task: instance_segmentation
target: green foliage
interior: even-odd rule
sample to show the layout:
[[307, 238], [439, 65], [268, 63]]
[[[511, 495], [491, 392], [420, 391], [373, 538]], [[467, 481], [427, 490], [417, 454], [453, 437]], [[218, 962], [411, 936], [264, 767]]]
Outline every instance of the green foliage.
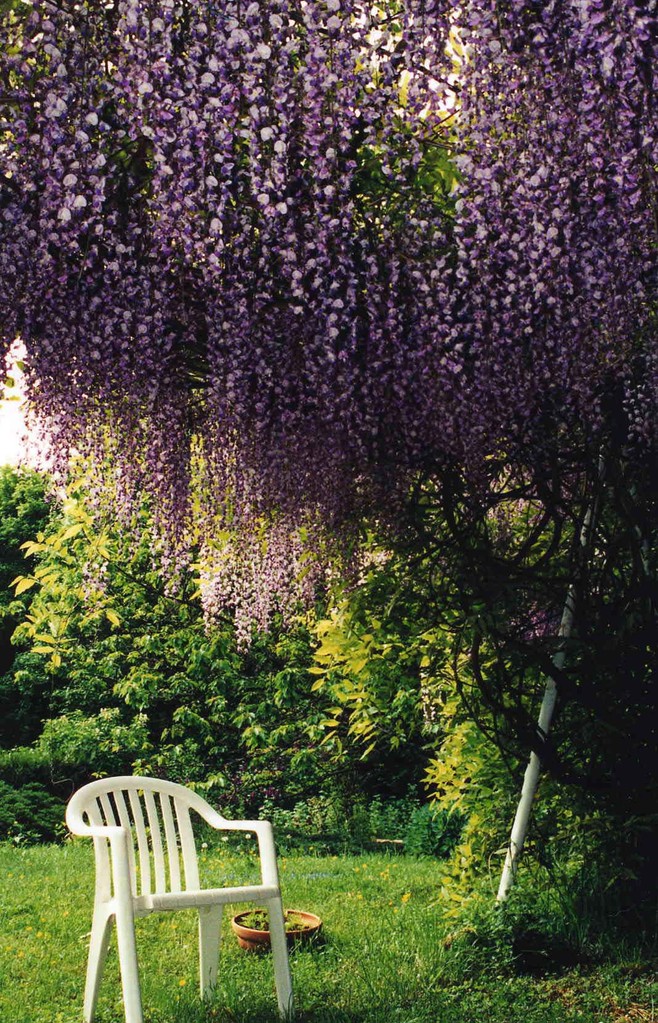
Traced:
[[[376, 224], [384, 214], [388, 224], [402, 224], [413, 208], [412, 203], [421, 211], [427, 207], [422, 204], [429, 201], [449, 217], [454, 216], [455, 188], [459, 178], [455, 157], [455, 141], [451, 119], [446, 116], [439, 125], [428, 120], [411, 121], [402, 113], [393, 120], [394, 132], [389, 132], [375, 143], [364, 144], [358, 129], [354, 134], [353, 143], [356, 168], [354, 178], [353, 193], [356, 209], [369, 224]], [[401, 51], [407, 44], [403, 37], [402, 20], [397, 21], [396, 5], [380, 4], [369, 7], [369, 15], [390, 38], [390, 45]], [[399, 80], [399, 105], [402, 112], [408, 105], [408, 94], [411, 72], [404, 69]], [[451, 42], [456, 61], [455, 71], [460, 67], [456, 56], [461, 52], [458, 40], [453, 36]], [[412, 168], [408, 158], [409, 144], [418, 150], [418, 157]], [[379, 82], [379, 72], [373, 69], [373, 80], [375, 88]], [[368, 135], [372, 141], [372, 129]]]
[[0, 779], [0, 840], [7, 839], [16, 844], [51, 841], [62, 837], [64, 832], [64, 805], [42, 785], [32, 782], [15, 789]]
[[[537, 507], [501, 496], [504, 507], [484, 508], [455, 496], [455, 513], [467, 534], [471, 560], [445, 547], [451, 537], [429, 490], [421, 488], [406, 539], [394, 555], [372, 549], [371, 564], [355, 590], [341, 594], [316, 628], [316, 690], [327, 702], [328, 744], [336, 758], [359, 748], [366, 759], [378, 754], [386, 758], [398, 742], [414, 737], [407, 750], [422, 767], [424, 784], [442, 811], [463, 825], [443, 882], [447, 919], [458, 919], [480, 877], [492, 874], [490, 899], [494, 897], [519, 794], [529, 745], [540, 746], [535, 724], [544, 681], [558, 643], [555, 633], [568, 583], [567, 566], [555, 564], [556, 578], [540, 578], [544, 600], [533, 604], [529, 597], [552, 543], [580, 544], [573, 521], [563, 522], [558, 539]], [[557, 746], [543, 749], [554, 779], [543, 783], [521, 870], [533, 873], [538, 885], [565, 893], [563, 913], [576, 918], [581, 909], [591, 914], [604, 891], [617, 914], [631, 920], [641, 891], [652, 904], [658, 888], [653, 867], [657, 826], [654, 802], [608, 802], [611, 789], [587, 785], [594, 722], [576, 702], [565, 701], [556, 729], [559, 756], [579, 766], [572, 781], [555, 757]], [[470, 574], [476, 561], [489, 580], [490, 594], [477, 593]], [[599, 721], [610, 716], [597, 698], [590, 708]], [[567, 650], [567, 661], [582, 654], [578, 637]], [[601, 649], [608, 649], [613, 630], [610, 622], [601, 638]], [[459, 557], [462, 585], [456, 586], [455, 564], [446, 559]], [[561, 674], [565, 694], [572, 694], [570, 676]], [[436, 553], [428, 556], [429, 536], [434, 538]], [[626, 697], [618, 685], [614, 706]], [[510, 563], [498, 562], [502, 551]]]
[[468, 717], [459, 697], [454, 691], [452, 697], [444, 702], [442, 720], [446, 732], [439, 751], [429, 760], [424, 781], [434, 797], [436, 806], [449, 815], [454, 814], [461, 824], [459, 841], [454, 850], [444, 888], [449, 895], [448, 916], [457, 916], [468, 902], [475, 884], [486, 870], [501, 871], [521, 785], [518, 769], [513, 773], [500, 751]]
[[463, 819], [458, 812], [451, 813], [437, 808], [425, 805], [416, 808], [411, 816], [405, 832], [404, 841], [404, 850], [408, 855], [446, 857], [452, 853], [459, 839], [463, 826]]
[[[651, 523], [656, 504], [650, 473], [641, 486], [631, 481], [629, 463], [617, 452], [598, 465], [587, 467], [591, 478], [567, 498], [533, 493], [530, 484], [512, 487], [504, 472], [488, 497], [470, 488], [458, 471], [445, 479], [440, 492], [427, 483], [420, 484], [406, 533], [397, 546], [398, 557], [413, 565], [418, 587], [426, 593], [425, 615], [451, 635], [448, 662], [462, 709], [512, 761], [536, 751], [550, 774], [568, 785], [578, 784], [615, 815], [639, 815], [656, 806], [654, 711], [656, 664], [655, 538], [649, 524], [644, 536], [638, 523]], [[536, 724], [543, 682], [549, 673], [556, 680], [560, 706], [547, 737], [539, 735]], [[558, 635], [567, 592], [573, 596], [573, 616], [568, 637]], [[558, 649], [564, 659], [560, 667], [554, 663]]]
[[40, 719], [45, 713], [48, 683], [39, 658], [20, 658], [11, 643], [11, 636], [30, 605], [33, 594], [26, 590], [18, 596], [12, 591], [10, 584], [17, 574], [25, 570], [25, 559], [20, 546], [47, 526], [51, 514], [47, 498], [48, 481], [38, 474], [27, 470], [18, 470], [0, 466], [0, 747], [31, 741], [37, 733]]
[[105, 568], [115, 551], [111, 550], [112, 540], [107, 529], [100, 526], [79, 497], [86, 481], [81, 477], [70, 487], [59, 519], [48, 532], [41, 531], [20, 546], [26, 557], [39, 559], [31, 575], [17, 575], [11, 584], [17, 597], [37, 587], [39, 595], [14, 634], [14, 641], [29, 640], [33, 652], [47, 657], [53, 670], [59, 668], [68, 648], [84, 637], [96, 636], [105, 624], [118, 626], [120, 621], [106, 588], [103, 577]]
[[27, 6], [27, 0], [0, 0], [0, 13], [4, 14], [8, 12], [16, 11], [20, 12], [22, 7], [24, 10]]
[[[19, 539], [32, 568], [29, 574], [12, 573], [14, 589], [25, 604], [23, 618], [13, 634], [19, 649], [13, 672], [8, 678], [8, 736], [25, 715], [27, 739], [36, 741], [37, 756], [46, 758], [52, 786], [65, 776], [80, 782], [96, 774], [130, 770], [159, 774], [220, 793], [225, 808], [234, 814], [251, 815], [269, 794], [288, 805], [323, 787], [328, 753], [320, 747], [322, 711], [310, 690], [311, 641], [303, 624], [286, 634], [276, 625], [269, 634], [256, 637], [247, 653], [238, 651], [232, 624], [206, 630], [193, 577], [182, 578], [176, 591], [165, 585], [147, 528], [138, 546], [121, 535], [116, 525], [89, 509], [83, 497], [86, 480], [81, 476], [70, 485], [60, 513], [30, 541]], [[31, 704], [35, 691], [42, 694], [41, 704]], [[33, 719], [36, 706], [44, 725]]]
[[545, 777], [540, 788], [528, 848], [531, 858], [526, 871], [534, 886], [550, 893], [552, 911], [577, 936], [586, 921], [593, 932], [636, 934], [650, 931], [658, 917], [658, 887], [655, 874], [656, 836], [658, 821], [649, 806], [642, 816], [613, 814], [577, 786], [566, 788]]
[[326, 743], [337, 759], [351, 753], [365, 760], [390, 764], [396, 753], [415, 766], [415, 776], [407, 775], [405, 788], [412, 782], [419, 782], [430, 754], [440, 740], [441, 724], [435, 711], [432, 690], [437, 667], [445, 657], [446, 637], [431, 625], [425, 610], [425, 596], [403, 564], [381, 550], [373, 548], [370, 554], [371, 563], [357, 588], [337, 594], [327, 616], [317, 621], [314, 630], [318, 642], [313, 671], [317, 678], [313, 688], [325, 700], [326, 712], [323, 724], [327, 731]]
[[[167, 776], [200, 787], [231, 816], [272, 816], [284, 847], [332, 851], [369, 848], [379, 838], [414, 855], [443, 859], [441, 898], [446, 921], [459, 921], [482, 877], [500, 870], [520, 784], [520, 765], [495, 742], [496, 718], [478, 696], [472, 654], [457, 627], [463, 612], [446, 589], [440, 628], [425, 566], [373, 550], [359, 588], [341, 594], [313, 627], [317, 651], [304, 621], [287, 634], [276, 624], [269, 634], [256, 636], [248, 652], [239, 651], [229, 625], [206, 631], [192, 578], [183, 579], [176, 593], [165, 586], [146, 533], [141, 545], [130, 545], [115, 525], [84, 505], [84, 481], [76, 481], [58, 515], [43, 519], [32, 541], [16, 526], [7, 525], [6, 554], [24, 617], [15, 637], [19, 645], [12, 671], [4, 677], [4, 735], [22, 745], [0, 752], [0, 780], [17, 792], [37, 783], [62, 802], [75, 786], [98, 774], [136, 771]], [[541, 889], [549, 887], [562, 918], [601, 915], [601, 892], [630, 927], [637, 891], [656, 892], [650, 869], [655, 822], [631, 815], [613, 821], [582, 792], [544, 782], [523, 868]], [[48, 512], [41, 479], [13, 475], [6, 502], [12, 516], [24, 514], [24, 526]], [[47, 805], [41, 820], [24, 834], [51, 834]], [[484, 642], [479, 645], [477, 669], [489, 671], [490, 650]], [[22, 575], [17, 544], [30, 559]], [[531, 684], [525, 697], [530, 706], [535, 694]]]
[[418, 694], [418, 651], [388, 624], [384, 626], [367, 607], [361, 607], [356, 614], [349, 601], [343, 601], [332, 610], [331, 617], [319, 621], [314, 629], [321, 643], [316, 651], [319, 676], [314, 689], [323, 691], [334, 704], [328, 708], [324, 725], [330, 730], [334, 747], [340, 752], [348, 739], [362, 744], [364, 758], [378, 746], [385, 745], [394, 750], [405, 744], [422, 731], [422, 719]]
[[422, 804], [414, 798], [384, 800], [380, 796], [370, 801], [362, 796], [356, 800], [347, 799], [336, 792], [327, 795], [315, 796], [297, 803], [290, 809], [282, 808], [270, 799], [265, 800], [258, 812], [259, 816], [271, 820], [276, 830], [279, 846], [286, 849], [304, 848], [335, 853], [363, 849], [386, 848], [393, 852], [404, 852], [413, 856], [434, 856], [443, 859], [451, 854], [459, 837], [463, 821], [459, 814], [450, 814]]
[[7, 783], [13, 787], [19, 787], [31, 783], [47, 783], [50, 779], [50, 768], [48, 762], [42, 752], [32, 747], [16, 747], [8, 750], [0, 750], [0, 780]]
[[75, 782], [85, 780], [91, 776], [130, 773], [134, 762], [149, 753], [151, 749], [145, 715], [135, 715], [128, 724], [122, 722], [119, 708], [102, 708], [97, 715], [86, 716], [82, 711], [72, 711], [68, 714], [44, 722], [43, 730], [35, 745], [36, 752], [43, 757], [55, 777], [59, 773]]
[[14, 657], [12, 665], [0, 678], [0, 746], [24, 745], [33, 741], [39, 734], [42, 720], [49, 715], [52, 697], [52, 678], [48, 673], [42, 657], [27, 650], [12, 650]]
[[18, 470], [7, 466], [0, 466], [0, 606], [5, 607], [12, 601], [9, 585], [10, 580], [25, 566], [20, 551], [21, 545], [34, 537], [36, 533], [46, 525], [50, 514], [50, 508], [47, 499], [48, 480], [35, 472], [23, 469]]
[[444, 939], [450, 954], [446, 957], [446, 972], [451, 976], [496, 977], [528, 974], [538, 976], [560, 973], [569, 968], [590, 966], [605, 956], [605, 949], [620, 939], [615, 933], [612, 916], [604, 922], [599, 916], [585, 913], [579, 920], [564, 912], [560, 894], [551, 884], [539, 884], [536, 872], [532, 878], [522, 877], [504, 904], [496, 904], [492, 899], [489, 887], [481, 884], [474, 889], [470, 901], [463, 904], [458, 915], [450, 917], [451, 929]]
[[368, 805], [368, 811], [369, 825], [372, 837], [400, 841], [404, 840], [410, 821], [419, 806], [418, 800], [413, 798], [383, 799], [377, 795]]
[[347, 808], [341, 800], [335, 796], [319, 795], [297, 803], [290, 809], [278, 806], [269, 798], [264, 801], [258, 812], [259, 816], [272, 821], [276, 833], [279, 846], [284, 849], [307, 848], [329, 852], [339, 852], [355, 845], [361, 847], [363, 843], [361, 834], [355, 842], [355, 814]]
[[248, 651], [238, 650], [232, 625], [221, 623], [210, 631], [204, 626], [194, 578], [182, 578], [175, 593], [165, 583], [154, 559], [146, 515], [142, 542], [136, 546], [84, 502], [85, 479], [81, 476], [70, 485], [60, 515], [22, 547], [32, 562], [31, 573], [14, 576], [14, 587], [30, 604], [13, 637], [19, 648], [14, 676], [13, 718], [27, 710], [36, 679], [46, 696], [41, 713], [43, 732], [30, 735], [48, 762], [53, 785], [60, 778], [130, 770], [170, 777], [214, 792], [229, 813], [252, 816], [267, 799], [286, 810], [318, 793], [349, 806], [362, 794], [396, 796], [418, 782], [424, 766], [415, 754], [418, 727], [406, 725], [418, 717], [413, 673], [398, 672], [403, 643], [391, 644], [379, 668], [381, 719], [388, 737], [362, 761], [360, 748], [326, 738], [326, 702], [314, 692], [312, 640], [304, 620], [286, 632], [276, 621], [269, 633], [255, 636]]
[[[371, 567], [358, 589], [340, 597], [327, 616], [316, 624], [316, 691], [331, 703], [325, 724], [329, 731], [327, 743], [336, 757], [361, 747], [364, 760], [379, 754], [385, 762], [391, 750], [399, 747], [415, 760], [425, 789], [435, 801], [433, 807], [418, 806], [399, 834], [405, 841], [405, 849], [419, 855], [452, 855], [448, 881], [452, 900], [449, 912], [457, 913], [482, 868], [505, 847], [518, 793], [518, 782], [511, 769], [519, 766], [506, 760], [488, 733], [492, 719], [485, 717], [476, 725], [465, 695], [473, 686], [470, 658], [449, 626], [439, 627], [425, 566], [373, 550]], [[439, 610], [444, 622], [457, 617], [460, 609], [447, 603]]]

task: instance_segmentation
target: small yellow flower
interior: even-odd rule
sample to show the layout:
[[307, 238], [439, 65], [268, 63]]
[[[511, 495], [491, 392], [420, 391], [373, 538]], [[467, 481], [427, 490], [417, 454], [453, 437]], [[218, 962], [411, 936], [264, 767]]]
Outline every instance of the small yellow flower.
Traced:
[[185, 978], [181, 978], [179, 981], [179, 985], [180, 987], [184, 987], [185, 986], [187, 982]]
[[403, 904], [408, 902], [411, 897], [411, 892], [407, 892], [402, 895], [401, 900]]

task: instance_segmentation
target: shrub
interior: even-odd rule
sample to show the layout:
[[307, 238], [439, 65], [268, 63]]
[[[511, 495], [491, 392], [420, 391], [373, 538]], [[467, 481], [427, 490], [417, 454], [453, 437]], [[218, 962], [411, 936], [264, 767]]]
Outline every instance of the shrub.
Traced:
[[65, 832], [64, 823], [64, 804], [38, 783], [28, 783], [17, 789], [0, 780], [0, 839], [7, 839], [17, 843], [47, 842], [62, 838]]
[[44, 753], [31, 747], [17, 747], [10, 750], [0, 750], [0, 782], [16, 788], [35, 783], [43, 785], [50, 781], [50, 765]]
[[537, 889], [535, 885], [518, 885], [504, 904], [495, 904], [488, 886], [481, 887], [474, 892], [457, 919], [455, 927], [445, 940], [447, 952], [446, 971], [462, 980], [465, 976], [480, 977], [522, 974], [542, 975], [559, 972], [591, 963], [594, 951], [585, 926], [575, 931], [567, 918], [560, 913], [548, 888]]
[[376, 840], [387, 839], [399, 843], [406, 853], [417, 856], [449, 856], [458, 840], [462, 825], [462, 816], [458, 813], [451, 814], [419, 804], [417, 800], [411, 798], [386, 801], [380, 798], [369, 801], [361, 799], [347, 803], [339, 794], [321, 795], [297, 802], [292, 809], [283, 808], [270, 798], [265, 800], [258, 811], [259, 816], [271, 820], [275, 828], [278, 844], [293, 847], [312, 844], [317, 848], [327, 851], [356, 850], [371, 848]]
[[31, 590], [24, 591], [17, 600], [10, 585], [14, 578], [25, 571], [26, 565], [21, 545], [32, 538], [46, 526], [50, 512], [46, 499], [47, 480], [33, 471], [0, 466], [0, 746], [29, 743], [36, 737], [45, 707], [46, 678], [40, 658], [36, 656], [26, 658], [17, 653], [11, 642], [12, 634], [31, 603], [33, 595]]
[[415, 807], [408, 822], [404, 836], [404, 849], [407, 854], [418, 856], [434, 856], [444, 858], [450, 855], [458, 842], [464, 825], [464, 816], [457, 811], [452, 812], [427, 805]]
[[36, 745], [36, 752], [48, 762], [53, 777], [63, 773], [71, 776], [77, 783], [95, 776], [131, 773], [134, 760], [149, 750], [150, 746], [144, 717], [138, 714], [127, 723], [123, 723], [118, 708], [106, 708], [89, 717], [78, 711], [44, 722], [43, 731]]

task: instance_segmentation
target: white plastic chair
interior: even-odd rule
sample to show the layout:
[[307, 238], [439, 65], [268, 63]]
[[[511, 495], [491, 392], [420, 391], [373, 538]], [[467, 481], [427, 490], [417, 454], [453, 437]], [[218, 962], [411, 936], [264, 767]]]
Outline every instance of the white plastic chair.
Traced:
[[[197, 794], [181, 785], [135, 775], [97, 780], [78, 790], [67, 805], [66, 824], [74, 834], [93, 838], [96, 864], [96, 886], [83, 1012], [86, 1023], [93, 1021], [113, 920], [115, 920], [126, 1023], [143, 1023], [134, 920], [151, 912], [195, 908], [199, 911], [200, 979], [201, 997], [207, 997], [216, 983], [223, 905], [246, 901], [263, 904], [268, 908], [275, 981], [279, 1010], [283, 1019], [292, 1019], [292, 992], [281, 896], [271, 822], [264, 821], [227, 821]], [[201, 888], [190, 810], [216, 829], [254, 832], [258, 839], [262, 883], [240, 887]]]

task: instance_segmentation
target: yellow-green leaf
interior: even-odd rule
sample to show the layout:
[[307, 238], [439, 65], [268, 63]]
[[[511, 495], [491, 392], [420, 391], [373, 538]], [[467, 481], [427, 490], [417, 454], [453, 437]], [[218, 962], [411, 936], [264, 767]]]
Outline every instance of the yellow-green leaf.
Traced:
[[25, 592], [33, 587], [37, 583], [37, 579], [33, 577], [18, 577], [10, 584], [15, 587], [15, 595], [17, 596]]
[[83, 530], [84, 526], [83, 522], [76, 522], [64, 530], [64, 532], [60, 534], [59, 539], [62, 543], [63, 542], [76, 536]]

